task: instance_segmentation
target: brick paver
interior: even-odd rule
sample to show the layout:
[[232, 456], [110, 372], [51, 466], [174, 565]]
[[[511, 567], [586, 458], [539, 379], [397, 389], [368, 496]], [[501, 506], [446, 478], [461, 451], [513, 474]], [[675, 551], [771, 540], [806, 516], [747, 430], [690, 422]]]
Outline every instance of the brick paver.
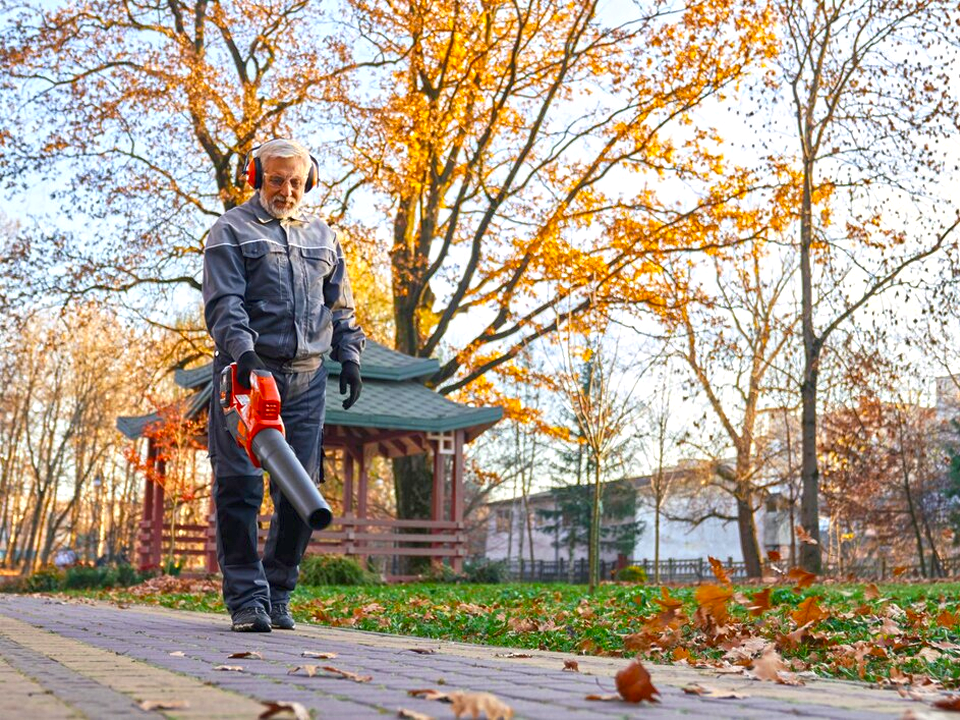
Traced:
[[[899, 717], [908, 711], [923, 718], [950, 717], [890, 692], [859, 684], [809, 678], [802, 688], [674, 666], [648, 667], [663, 699], [658, 705], [586, 701], [585, 695], [615, 693], [613, 675], [628, 661], [612, 658], [576, 657], [581, 673], [563, 672], [563, 661], [576, 656], [532, 650], [530, 658], [504, 658], [505, 649], [300, 624], [297, 631], [262, 634], [232, 634], [226, 616], [31, 596], [0, 595], [0, 717], [81, 718], [156, 716], [202, 718], [256, 718], [264, 709], [261, 701], [298, 702], [323, 718], [381, 718], [393, 716], [402, 708], [441, 718], [452, 717], [451, 705], [410, 697], [406, 691], [419, 688], [491, 692], [512, 707], [519, 719], [708, 717], [713, 718], [858, 718]], [[312, 677], [291, 669], [305, 665], [327, 665], [373, 678], [369, 683], [357, 683], [320, 671]], [[745, 695], [740, 699], [718, 700], [683, 693], [682, 687], [692, 682]], [[145, 712], [138, 707], [143, 700], [186, 702], [186, 708]], [[303, 651], [338, 653], [333, 660], [304, 659]], [[229, 659], [230, 653], [257, 651], [263, 658]], [[240, 666], [242, 671], [216, 670], [221, 665]], [[429, 648], [433, 654], [417, 654], [412, 648]]]

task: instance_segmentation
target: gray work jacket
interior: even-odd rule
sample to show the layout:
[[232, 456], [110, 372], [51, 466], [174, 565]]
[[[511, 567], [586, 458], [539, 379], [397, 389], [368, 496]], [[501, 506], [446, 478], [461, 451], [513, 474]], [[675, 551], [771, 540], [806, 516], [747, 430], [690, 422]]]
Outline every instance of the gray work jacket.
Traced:
[[334, 360], [359, 362], [365, 339], [364, 333], [356, 323], [354, 304], [347, 277], [344, 255], [337, 236], [322, 220], [311, 218], [278, 220], [265, 211], [256, 193], [251, 199], [221, 216], [210, 231], [204, 250], [203, 289], [204, 310], [207, 327], [219, 350], [235, 360], [245, 351], [254, 350], [261, 356], [284, 365], [291, 371], [316, 369], [327, 351]]

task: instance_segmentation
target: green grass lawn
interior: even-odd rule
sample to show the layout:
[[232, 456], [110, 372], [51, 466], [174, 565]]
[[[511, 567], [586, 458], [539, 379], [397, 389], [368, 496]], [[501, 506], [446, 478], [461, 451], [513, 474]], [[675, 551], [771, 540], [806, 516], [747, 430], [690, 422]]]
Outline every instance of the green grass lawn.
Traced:
[[[752, 614], [748, 610], [759, 587], [735, 587], [724, 591], [733, 596], [712, 614], [700, 606], [696, 587], [669, 588], [669, 596], [683, 605], [669, 612], [659, 587], [605, 584], [591, 597], [584, 586], [520, 584], [484, 585], [442, 584], [297, 588], [290, 607], [299, 622], [519, 648], [644, 658], [654, 662], [686, 661], [696, 664], [747, 666], [765, 644], [773, 643], [793, 671], [811, 670], [822, 676], [850, 679], [922, 683], [927, 678], [949, 688], [960, 687], [960, 583], [880, 585], [877, 593], [863, 584], [816, 584], [798, 591], [789, 585], [771, 586], [768, 609]], [[214, 612], [225, 612], [214, 582], [170, 582], [160, 591], [143, 593], [144, 588], [70, 593], [132, 603], [151, 603], [167, 607]], [[815, 597], [813, 620], [799, 614], [801, 602]]]

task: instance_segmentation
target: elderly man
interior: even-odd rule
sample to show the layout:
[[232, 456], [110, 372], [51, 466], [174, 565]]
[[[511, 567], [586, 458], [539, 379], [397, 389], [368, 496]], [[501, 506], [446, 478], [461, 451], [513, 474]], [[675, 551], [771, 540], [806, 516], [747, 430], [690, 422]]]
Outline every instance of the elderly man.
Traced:
[[[301, 198], [317, 183], [318, 164], [300, 143], [278, 138], [255, 149], [248, 167], [248, 180], [256, 190], [251, 199], [221, 216], [211, 229], [204, 252], [203, 294], [206, 325], [215, 343], [214, 378], [231, 362], [237, 362], [239, 383], [248, 388], [251, 370], [265, 368], [274, 375], [281, 395], [282, 414], [288, 441], [309, 475], [322, 482], [322, 436], [327, 372], [322, 363], [324, 354], [341, 363], [340, 393], [350, 392], [343, 405], [346, 410], [358, 399], [361, 388], [359, 362], [365, 335], [357, 325], [342, 248], [336, 234], [320, 219], [300, 215]], [[298, 577], [298, 566], [312, 532], [272, 482], [270, 489], [274, 510], [262, 559], [258, 553], [257, 521], [263, 497], [263, 474], [237, 445], [225, 427], [223, 412], [214, 393], [209, 412], [209, 453], [214, 475], [218, 558], [223, 576], [223, 595], [235, 631], [269, 632], [271, 628], [292, 629], [295, 624], [287, 606]]]

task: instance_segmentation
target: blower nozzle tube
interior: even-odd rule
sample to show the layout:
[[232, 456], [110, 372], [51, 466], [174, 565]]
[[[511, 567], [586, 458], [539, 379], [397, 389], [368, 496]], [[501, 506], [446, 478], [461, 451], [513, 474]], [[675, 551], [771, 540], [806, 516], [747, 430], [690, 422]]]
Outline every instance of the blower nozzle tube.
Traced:
[[251, 448], [272, 480], [277, 483], [282, 493], [293, 506], [301, 518], [314, 530], [322, 530], [332, 523], [333, 516], [331, 509], [296, 457], [292, 449], [278, 430], [271, 428], [265, 428], [256, 433], [251, 442]]

